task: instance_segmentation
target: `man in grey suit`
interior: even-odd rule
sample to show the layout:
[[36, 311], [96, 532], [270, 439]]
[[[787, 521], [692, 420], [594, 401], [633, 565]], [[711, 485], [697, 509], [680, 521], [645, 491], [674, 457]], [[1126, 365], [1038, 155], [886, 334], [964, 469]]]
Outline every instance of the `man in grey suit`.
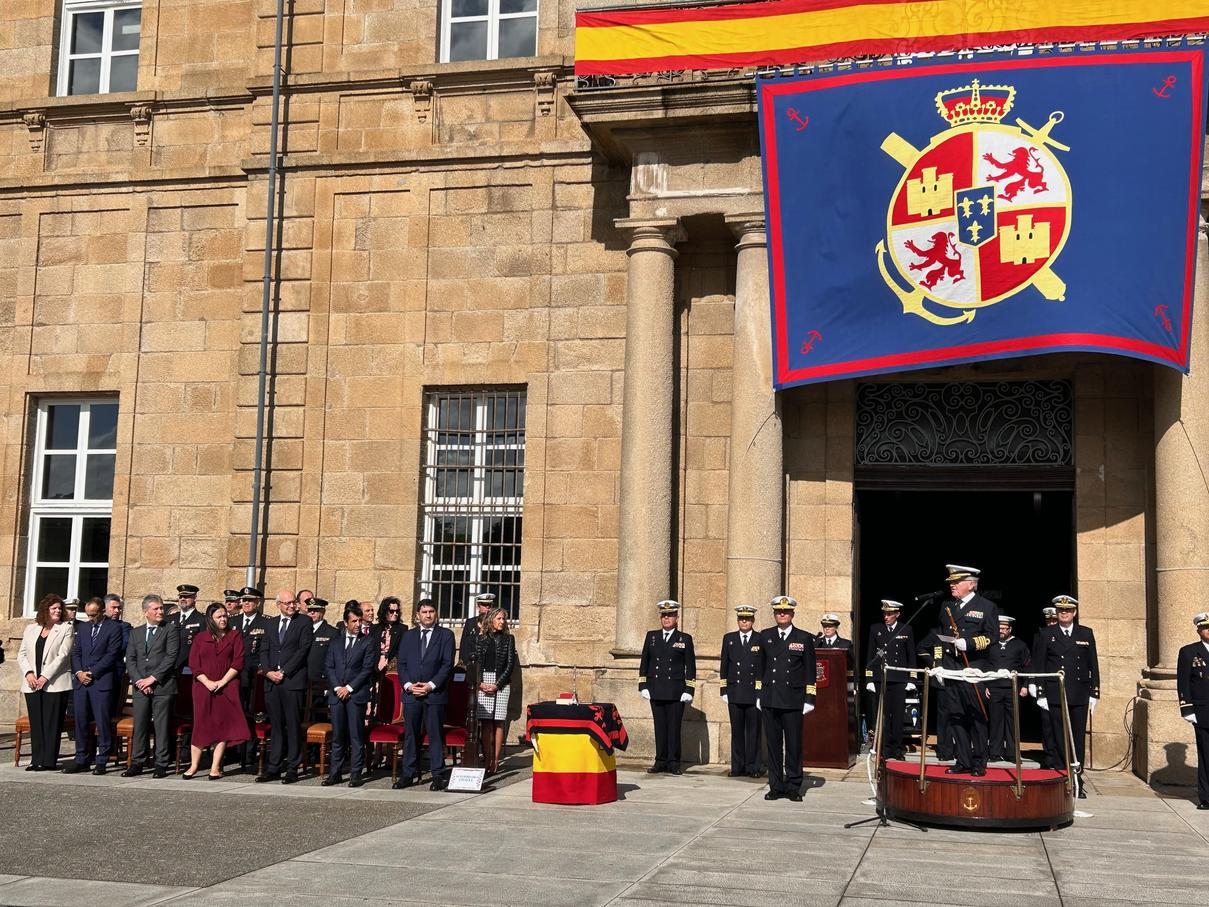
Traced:
[[150, 594], [144, 597], [142, 604], [145, 624], [131, 631], [126, 653], [126, 670], [132, 684], [132, 693], [134, 725], [132, 746], [133, 760], [131, 767], [121, 773], [126, 778], [142, 774], [147, 755], [149, 723], [154, 730], [155, 744], [155, 762], [153, 778], [167, 777], [171, 750], [170, 719], [177, 686], [177, 662], [180, 646], [180, 627], [175, 621], [163, 622], [164, 606], [161, 596]]

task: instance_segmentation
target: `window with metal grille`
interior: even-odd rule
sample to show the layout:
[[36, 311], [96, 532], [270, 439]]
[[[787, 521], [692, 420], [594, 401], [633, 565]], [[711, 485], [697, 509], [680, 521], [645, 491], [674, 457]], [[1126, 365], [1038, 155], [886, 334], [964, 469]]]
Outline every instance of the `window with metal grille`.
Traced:
[[475, 596], [490, 591], [512, 620], [518, 620], [523, 498], [526, 398], [525, 389], [495, 388], [473, 390], [433, 391], [426, 393], [422, 475], [421, 594], [433, 598], [441, 620], [457, 621], [471, 615]]
[[37, 603], [47, 592], [82, 600], [107, 593], [111, 521], [116, 449], [118, 402], [113, 398], [74, 400], [56, 398], [38, 403], [30, 499], [29, 543], [25, 589], [25, 613], [32, 614]]

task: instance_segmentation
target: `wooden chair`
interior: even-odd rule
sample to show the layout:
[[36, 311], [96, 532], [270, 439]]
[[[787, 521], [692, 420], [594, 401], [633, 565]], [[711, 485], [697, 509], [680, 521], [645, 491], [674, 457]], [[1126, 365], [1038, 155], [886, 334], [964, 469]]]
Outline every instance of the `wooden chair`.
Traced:
[[194, 680], [193, 675], [182, 675], [177, 676], [177, 689], [170, 724], [171, 731], [175, 739], [176, 762], [175, 769], [179, 773], [182, 759], [185, 737], [191, 734], [193, 723], [193, 704], [192, 691]]
[[313, 686], [308, 689], [308, 697], [303, 726], [304, 743], [301, 764], [302, 772], [307, 771], [310, 747], [316, 744], [319, 748], [319, 776], [324, 777], [326, 773], [328, 752], [332, 737], [332, 727], [329, 718], [324, 691]]
[[387, 745], [391, 747], [391, 773], [392, 783], [398, 779], [399, 750], [405, 735], [403, 720], [402, 691], [397, 672], [387, 672], [379, 681], [373, 715], [371, 715], [367, 743], [372, 753], [376, 755], [380, 746]]
[[[31, 732], [30, 717], [26, 714], [18, 716], [15, 722], [14, 766], [19, 767], [22, 754], [23, 738]], [[70, 739], [74, 739], [74, 719], [69, 710], [64, 719], [63, 733]]]

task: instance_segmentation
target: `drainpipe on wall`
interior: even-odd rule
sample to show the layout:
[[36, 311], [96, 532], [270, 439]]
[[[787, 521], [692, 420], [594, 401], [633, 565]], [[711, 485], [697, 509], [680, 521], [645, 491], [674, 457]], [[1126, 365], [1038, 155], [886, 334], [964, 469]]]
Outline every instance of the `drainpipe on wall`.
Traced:
[[267, 179], [266, 222], [262, 282], [262, 295], [257, 404], [252, 500], [246, 585], [254, 587], [257, 562], [258, 534], [262, 493], [266, 405], [266, 396], [273, 245], [277, 200], [278, 139], [280, 95], [282, 72], [282, 49], [285, 0], [277, 0], [276, 9], [268, 175]]

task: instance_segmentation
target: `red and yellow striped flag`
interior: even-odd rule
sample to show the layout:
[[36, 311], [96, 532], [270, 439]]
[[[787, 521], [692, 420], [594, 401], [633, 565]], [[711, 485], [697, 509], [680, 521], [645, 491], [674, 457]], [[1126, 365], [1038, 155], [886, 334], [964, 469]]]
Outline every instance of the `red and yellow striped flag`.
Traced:
[[982, 0], [767, 0], [698, 7], [653, 6], [581, 11], [576, 14], [576, 74], [581, 75], [615, 75], [656, 71], [802, 63], [846, 57], [949, 50], [1001, 44], [1123, 40], [1209, 31], [1209, 0], [1018, 0], [1006, 5]]

